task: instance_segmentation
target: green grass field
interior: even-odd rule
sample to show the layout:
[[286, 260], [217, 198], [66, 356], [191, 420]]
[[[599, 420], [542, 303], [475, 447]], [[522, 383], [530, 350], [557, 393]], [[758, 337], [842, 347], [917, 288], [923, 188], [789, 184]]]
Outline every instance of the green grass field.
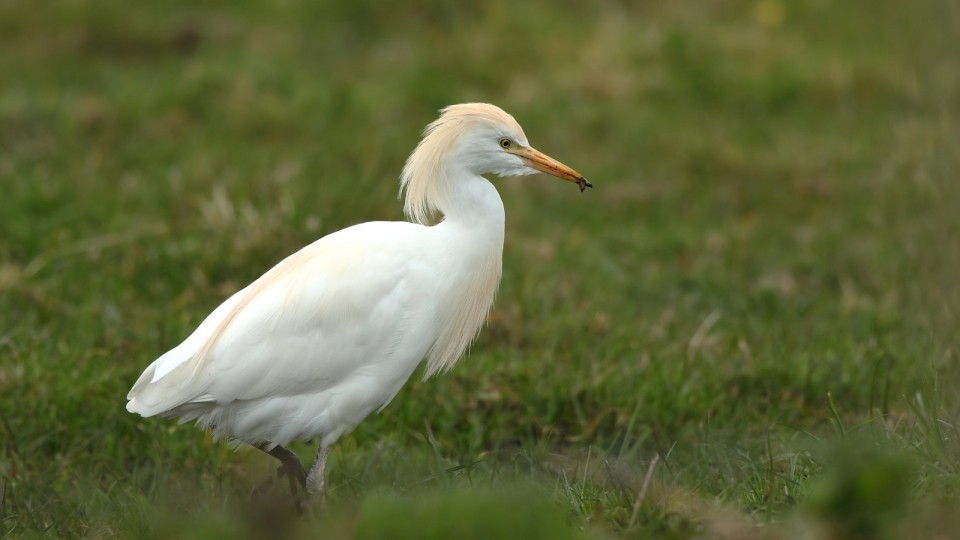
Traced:
[[[920, 538], [960, 531], [960, 60], [960, 6], [941, 0], [853, 2], [798, 1], [478, 3], [417, 2], [161, 2], [0, 0], [0, 539], [27, 537], [161, 538], [314, 537], [351, 538]], [[503, 280], [494, 312], [471, 353], [451, 373], [422, 383], [417, 374], [389, 407], [336, 444], [328, 468], [328, 504], [313, 516], [296, 517], [283, 505], [251, 508], [249, 492], [275, 465], [266, 455], [217, 443], [199, 429], [126, 413], [124, 396], [145, 366], [184, 338], [221, 301], [303, 244], [358, 221], [403, 219], [395, 181], [421, 130], [446, 103], [492, 101], [514, 114], [535, 146], [584, 173], [596, 186], [588, 193], [544, 176], [496, 180], [508, 213]], [[294, 446], [306, 461], [315, 447]]]

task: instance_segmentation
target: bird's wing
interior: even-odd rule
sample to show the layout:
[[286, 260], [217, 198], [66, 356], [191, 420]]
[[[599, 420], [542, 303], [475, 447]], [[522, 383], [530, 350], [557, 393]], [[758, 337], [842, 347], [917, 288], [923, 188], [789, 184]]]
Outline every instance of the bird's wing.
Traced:
[[387, 362], [412, 311], [411, 273], [416, 274], [417, 259], [409, 257], [412, 244], [410, 236], [418, 225], [391, 223], [392, 228], [372, 223], [353, 227], [328, 236], [295, 253], [219, 306], [188, 339], [149, 365], [128, 395], [128, 409], [150, 417], [189, 403], [226, 402], [317, 391], [331, 387], [368, 363]]

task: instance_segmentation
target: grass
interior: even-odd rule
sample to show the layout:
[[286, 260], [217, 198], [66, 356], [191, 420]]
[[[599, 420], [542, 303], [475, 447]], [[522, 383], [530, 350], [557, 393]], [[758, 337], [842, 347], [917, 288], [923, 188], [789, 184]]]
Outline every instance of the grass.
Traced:
[[[11, 0], [0, 7], [0, 538], [39, 537], [235, 538], [266, 535], [356, 537], [829, 537], [894, 538], [953, 534], [960, 490], [958, 322], [960, 251], [960, 69], [955, 62], [960, 9], [936, 0], [855, 5], [772, 0], [650, 4], [603, 2], [451, 4], [427, 0], [387, 6], [371, 2], [164, 2], [134, 5], [116, 0], [39, 3]], [[195, 428], [126, 414], [124, 395], [146, 364], [184, 338], [220, 301], [290, 252], [330, 231], [361, 221], [402, 218], [394, 180], [423, 127], [444, 104], [473, 100], [496, 102], [517, 116], [534, 145], [585, 173], [597, 187], [587, 194], [541, 177], [497, 181], [508, 213], [503, 282], [489, 325], [453, 373], [427, 381], [412, 380], [390, 406], [336, 445], [329, 467], [327, 509], [299, 520], [276, 508], [250, 509], [248, 492], [273, 466], [264, 456], [219, 445]]]

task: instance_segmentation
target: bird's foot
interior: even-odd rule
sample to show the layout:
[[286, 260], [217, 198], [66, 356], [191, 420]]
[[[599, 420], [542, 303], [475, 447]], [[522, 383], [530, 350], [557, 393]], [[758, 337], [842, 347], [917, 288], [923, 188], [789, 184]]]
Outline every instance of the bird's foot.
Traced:
[[304, 486], [306, 474], [302, 467], [297, 468], [284, 464], [277, 468], [276, 473], [268, 476], [254, 488], [251, 494], [251, 502], [261, 506], [265, 501], [269, 507], [278, 504], [284, 506], [290, 502], [283, 503], [276, 495], [269, 495], [273, 489], [276, 482], [286, 476], [295, 514], [301, 514], [306, 510], [315, 505], [310, 495]]
[[299, 461], [285, 461], [277, 468], [276, 475], [278, 479], [287, 476], [290, 492], [293, 497], [297, 497], [299, 491], [303, 491], [305, 495], [307, 491], [306, 487], [307, 473]]
[[321, 510], [325, 505], [326, 500], [323, 492], [314, 494], [308, 492], [305, 497], [301, 498], [298, 503], [298, 508], [301, 513], [306, 513]]
[[306, 484], [307, 474], [299, 460], [291, 457], [292, 453], [288, 455], [282, 452], [275, 452], [281, 463], [274, 475], [270, 475], [256, 486], [251, 493], [251, 501], [257, 503], [266, 500], [274, 484], [277, 479], [287, 478], [290, 494], [293, 498], [295, 507], [299, 513], [302, 507], [302, 502], [308, 495]]

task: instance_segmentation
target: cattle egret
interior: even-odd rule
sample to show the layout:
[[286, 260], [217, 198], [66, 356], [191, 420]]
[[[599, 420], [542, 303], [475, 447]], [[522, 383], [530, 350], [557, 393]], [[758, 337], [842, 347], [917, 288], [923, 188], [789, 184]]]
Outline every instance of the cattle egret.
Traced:
[[[194, 420], [217, 438], [249, 443], [281, 461], [278, 475], [288, 477], [292, 491], [304, 490], [310, 499], [323, 494], [325, 462], [331, 445], [374, 411], [385, 408], [424, 358], [426, 362], [424, 378], [450, 369], [477, 335], [492, 305], [500, 277], [505, 217], [503, 204], [494, 186], [481, 175], [515, 176], [543, 172], [577, 184], [581, 191], [592, 186], [581, 174], [531, 147], [513, 116], [490, 104], [469, 103], [449, 106], [425, 129], [423, 138], [405, 164], [399, 180], [408, 222], [372, 222], [359, 224], [325, 236], [288, 257], [220, 305], [183, 342], [150, 364], [128, 394], [127, 410], [141, 415], [179, 418], [180, 423]], [[320, 440], [315, 461], [308, 472], [295, 454], [283, 446], [292, 440]]]

